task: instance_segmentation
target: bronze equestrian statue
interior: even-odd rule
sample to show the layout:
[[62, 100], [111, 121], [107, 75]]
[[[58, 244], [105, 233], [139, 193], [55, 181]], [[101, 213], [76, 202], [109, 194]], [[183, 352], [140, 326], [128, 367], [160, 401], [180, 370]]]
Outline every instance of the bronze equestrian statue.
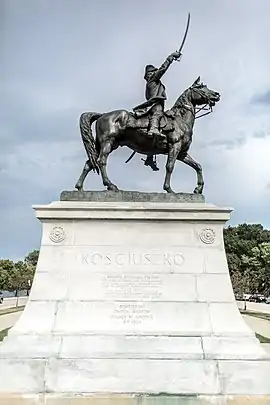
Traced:
[[[117, 110], [105, 113], [87, 112], [82, 114], [80, 118], [80, 127], [83, 143], [85, 147], [88, 158], [75, 188], [79, 190], [83, 189], [83, 183], [88, 173], [92, 170], [101, 173], [103, 184], [109, 190], [118, 191], [118, 187], [112, 183], [107, 174], [107, 160], [110, 153], [121, 146], [127, 146], [134, 151], [148, 156], [162, 154], [167, 155], [166, 174], [163, 189], [170, 193], [174, 191], [171, 188], [171, 176], [177, 159], [193, 168], [197, 174], [197, 185], [193, 193], [202, 193], [204, 184], [201, 165], [192, 159], [188, 153], [192, 140], [194, 121], [195, 123], [196, 106], [208, 105], [211, 109], [220, 99], [220, 94], [200, 82], [200, 77], [188, 88], [184, 91], [176, 101], [172, 108], [164, 113], [160, 123], [160, 128], [163, 135], [155, 135], [152, 139], [147, 136], [149, 124], [149, 118], [148, 114], [137, 119], [133, 113], [123, 110]], [[94, 139], [91, 127], [94, 121], [96, 121], [96, 138]]]
[[[164, 105], [166, 98], [165, 86], [161, 83], [161, 78], [174, 60], [179, 60], [189, 27], [190, 16], [189, 14], [185, 34], [179, 50], [169, 55], [160, 68], [156, 68], [152, 65], [147, 65], [145, 69], [146, 90], [145, 95], [146, 101], [133, 109], [133, 113], [126, 110], [117, 110], [105, 113], [89, 112], [83, 113], [80, 118], [80, 129], [83, 142], [88, 158], [80, 176], [75, 186], [76, 190], [82, 190], [84, 181], [88, 173], [92, 170], [101, 174], [103, 183], [109, 190], [118, 191], [118, 187], [112, 183], [107, 174], [107, 160], [110, 153], [121, 146], [127, 146], [134, 151], [128, 162], [136, 152], [147, 156], [145, 163], [154, 170], [158, 169], [152, 157], [161, 154], [167, 155], [166, 174], [163, 189], [169, 193], [174, 192], [171, 188], [171, 176], [177, 159], [195, 169], [197, 176], [197, 184], [193, 193], [202, 193], [204, 184], [201, 165], [192, 159], [188, 153], [192, 140], [193, 128], [197, 112], [203, 110], [208, 106], [211, 111], [216, 102], [220, 101], [220, 94], [200, 82], [200, 77], [187, 89], [182, 93], [170, 110], [164, 111]], [[96, 138], [93, 137], [91, 126], [96, 120]]]

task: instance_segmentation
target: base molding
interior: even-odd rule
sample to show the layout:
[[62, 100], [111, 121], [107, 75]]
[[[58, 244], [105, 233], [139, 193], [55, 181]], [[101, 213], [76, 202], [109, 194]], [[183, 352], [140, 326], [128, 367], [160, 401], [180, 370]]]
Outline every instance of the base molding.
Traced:
[[116, 394], [100, 395], [96, 394], [90, 395], [79, 395], [49, 394], [38, 395], [33, 394], [31, 395], [6, 395], [0, 394], [0, 405], [270, 405], [270, 396], [259, 395], [253, 396], [240, 395], [232, 396], [210, 396], [192, 395], [188, 396], [159, 394], [158, 395], [146, 394]]

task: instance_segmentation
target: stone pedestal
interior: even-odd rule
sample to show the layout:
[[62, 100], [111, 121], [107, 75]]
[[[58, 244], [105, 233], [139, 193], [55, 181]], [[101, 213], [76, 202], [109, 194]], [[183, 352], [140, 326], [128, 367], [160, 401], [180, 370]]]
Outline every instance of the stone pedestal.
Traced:
[[[91, 202], [84, 192], [84, 201], [76, 201], [83, 193], [70, 193], [71, 201], [59, 201], [46, 206], [35, 206], [36, 215], [43, 224], [43, 233], [39, 260], [29, 301], [19, 321], [10, 331], [0, 348], [0, 404], [37, 404], [41, 405], [72, 404], [105, 404], [170, 403], [180, 405], [270, 404], [270, 361], [253, 332], [248, 328], [238, 310], [231, 286], [223, 243], [223, 225], [229, 219], [230, 209], [217, 207], [203, 202], [202, 197], [175, 197], [174, 203], [162, 196], [162, 203], [157, 195], [134, 202], [130, 197], [115, 193], [106, 193]], [[67, 192], [62, 198], [68, 200]]]

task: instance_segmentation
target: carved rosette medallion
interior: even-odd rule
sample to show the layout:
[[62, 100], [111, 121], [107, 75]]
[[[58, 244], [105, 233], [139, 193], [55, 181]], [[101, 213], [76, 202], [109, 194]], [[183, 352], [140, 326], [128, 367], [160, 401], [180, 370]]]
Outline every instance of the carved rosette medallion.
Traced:
[[51, 232], [49, 236], [50, 239], [55, 243], [59, 243], [63, 241], [65, 239], [66, 235], [64, 229], [61, 227], [54, 227]]
[[212, 244], [215, 240], [216, 236], [214, 230], [210, 228], [204, 228], [199, 234], [199, 236], [202, 242], [206, 244]]

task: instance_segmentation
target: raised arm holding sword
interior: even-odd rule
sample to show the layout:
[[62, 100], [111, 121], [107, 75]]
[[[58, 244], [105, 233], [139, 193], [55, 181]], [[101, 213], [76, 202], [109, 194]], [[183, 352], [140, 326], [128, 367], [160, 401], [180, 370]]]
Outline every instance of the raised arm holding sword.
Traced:
[[[152, 65], [147, 65], [145, 68], [145, 73], [144, 78], [146, 81], [145, 97], [147, 101], [139, 105], [133, 109], [135, 116], [139, 116], [149, 111], [150, 116], [149, 121], [149, 129], [147, 133], [148, 138], [152, 138], [156, 135], [161, 135], [159, 126], [164, 110], [165, 100], [167, 99], [165, 86], [160, 80], [173, 61], [179, 61], [182, 55], [182, 51], [188, 32], [190, 21], [190, 14], [189, 12], [185, 33], [180, 48], [168, 56], [163, 64], [158, 68]], [[153, 156], [149, 155], [145, 161], [145, 165], [149, 165], [154, 170], [158, 170], [156, 164], [153, 160]]]

